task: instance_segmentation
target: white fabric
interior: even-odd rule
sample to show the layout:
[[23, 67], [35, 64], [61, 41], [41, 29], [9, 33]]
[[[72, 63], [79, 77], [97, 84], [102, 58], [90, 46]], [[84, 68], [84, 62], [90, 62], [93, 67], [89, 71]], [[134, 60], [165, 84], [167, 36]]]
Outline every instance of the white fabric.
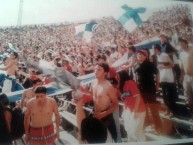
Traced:
[[107, 129], [107, 138], [106, 143], [113, 143], [113, 140], [109, 131]]
[[193, 101], [193, 76], [185, 75], [184, 78], [183, 83], [184, 91], [184, 95], [186, 98], [187, 103], [191, 105], [192, 105]]
[[112, 65], [115, 61], [116, 60], [111, 57], [107, 57], [106, 63], [107, 62], [109, 66], [113, 66]]
[[193, 72], [193, 68], [191, 67], [189, 67], [192, 62], [190, 62], [191, 58], [191, 53], [193, 56], [193, 49], [192, 49], [188, 52], [182, 51], [180, 54], [180, 58], [182, 65], [183, 63], [183, 68], [185, 72], [185, 74], [187, 74]]
[[[165, 68], [163, 69], [159, 69], [160, 75], [160, 82], [167, 82], [171, 83], [174, 82], [174, 76], [172, 68]], [[167, 53], [162, 52], [157, 58], [158, 58], [158, 62], [167, 62], [165, 63], [170, 62], [171, 62], [171, 60]]]
[[127, 63], [128, 59], [128, 54], [127, 53], [124, 55], [119, 59], [115, 62], [113, 63], [112, 67], [115, 67], [117, 71], [119, 70], [122, 65]]
[[120, 127], [119, 114], [119, 109], [117, 109], [117, 110], [113, 112], [113, 117], [115, 121], [115, 124], [117, 132], [117, 142], [121, 142], [121, 134]]
[[53, 62], [49, 62], [43, 59], [42, 58], [39, 62], [39, 67], [42, 68], [46, 68], [52, 70], [54, 70], [56, 67], [54, 63]]
[[11, 92], [12, 85], [12, 81], [7, 79], [6, 79], [3, 84], [2, 92], [6, 94], [7, 93]]
[[145, 136], [143, 131], [143, 127], [145, 118], [145, 112], [137, 113], [136, 112], [136, 116], [134, 119], [134, 113], [129, 110], [130, 109], [125, 109], [124, 111], [123, 109], [122, 118], [123, 118], [125, 131], [127, 132], [128, 140], [129, 142], [138, 141], [145, 141]]
[[[6, 79], [5, 79], [4, 83], [3, 81], [2, 93], [6, 93], [4, 94], [11, 92], [12, 84], [12, 80]], [[9, 76], [9, 78], [16, 79], [16, 77], [14, 76]]]
[[118, 52], [115, 51], [115, 52], [110, 55], [110, 57], [116, 60], [118, 59]]

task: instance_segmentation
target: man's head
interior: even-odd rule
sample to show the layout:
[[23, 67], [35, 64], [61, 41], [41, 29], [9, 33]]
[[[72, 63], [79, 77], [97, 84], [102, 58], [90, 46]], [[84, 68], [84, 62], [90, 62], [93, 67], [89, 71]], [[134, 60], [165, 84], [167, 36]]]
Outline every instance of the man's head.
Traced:
[[159, 54], [161, 51], [161, 46], [158, 44], [156, 44], [152, 46], [154, 53], [155, 54]]
[[96, 59], [96, 60], [98, 63], [102, 63], [106, 62], [106, 57], [103, 53], [102, 55], [98, 55]]
[[18, 59], [19, 57], [18, 53], [14, 52], [11, 52], [10, 57], [12, 59]]
[[110, 69], [109, 70], [109, 65], [106, 63], [99, 63], [96, 65], [95, 72], [96, 78], [102, 78], [106, 76]]
[[87, 117], [82, 120], [81, 127], [81, 137], [84, 142], [84, 140], [87, 141], [89, 143], [105, 143], [107, 139], [107, 129], [104, 125], [100, 120], [93, 117], [89, 117], [91, 116]]
[[39, 79], [38, 78], [33, 80], [32, 81], [32, 85], [35, 87], [40, 86], [44, 83]]
[[4, 106], [10, 105], [9, 104], [9, 100], [6, 94], [2, 93], [0, 95], [0, 103]]
[[43, 102], [45, 100], [47, 91], [47, 88], [43, 86], [40, 86], [36, 88], [35, 92], [36, 98], [38, 101], [39, 102]]
[[163, 43], [167, 42], [168, 36], [167, 38], [166, 34], [160, 34], [159, 36], [161, 43]]
[[134, 53], [136, 52], [136, 48], [133, 46], [129, 46], [128, 48], [128, 52], [129, 54]]
[[186, 40], [182, 38], [178, 38], [178, 43], [181, 48], [181, 49], [186, 50], [188, 47], [188, 41], [186, 41]]
[[9, 63], [9, 59], [10, 58], [6, 57], [4, 59], [3, 57], [3, 62], [5, 66]]
[[109, 50], [106, 50], [105, 53], [107, 56], [111, 56], [109, 55], [111, 54]]

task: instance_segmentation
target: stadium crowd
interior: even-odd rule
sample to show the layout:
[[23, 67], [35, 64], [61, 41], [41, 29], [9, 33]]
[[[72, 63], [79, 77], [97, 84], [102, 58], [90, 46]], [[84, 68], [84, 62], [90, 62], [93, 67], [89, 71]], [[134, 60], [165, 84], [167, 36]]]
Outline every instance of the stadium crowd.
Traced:
[[[20, 53], [21, 52], [30, 60], [36, 62], [42, 59], [48, 61], [50, 66], [63, 68], [77, 77], [86, 75], [94, 72], [97, 79], [91, 86], [87, 86], [82, 90], [83, 96], [81, 100], [76, 100], [78, 112], [81, 112], [81, 106], [93, 99], [94, 105], [94, 117], [102, 121], [109, 130], [114, 142], [121, 142], [120, 129], [119, 121], [114, 121], [118, 108], [118, 100], [124, 102], [125, 109], [122, 115], [125, 130], [127, 134], [128, 141], [145, 141], [144, 129], [152, 123], [148, 117], [150, 112], [153, 117], [153, 123], [155, 127], [155, 134], [162, 134], [163, 130], [159, 114], [160, 110], [156, 98], [156, 94], [161, 88], [163, 100], [166, 107], [165, 114], [170, 117], [177, 114], [176, 108], [176, 102], [181, 92], [186, 98], [187, 107], [192, 111], [193, 97], [193, 87], [191, 86], [193, 74], [192, 67], [193, 52], [192, 47], [193, 43], [192, 22], [191, 9], [186, 5], [175, 5], [155, 11], [149, 19], [131, 33], [127, 32], [113, 17], [106, 17], [95, 20], [98, 25], [96, 29], [93, 33], [93, 37], [89, 43], [75, 35], [75, 27], [79, 24], [69, 24], [35, 25], [16, 27], [0, 28], [0, 53], [5, 54], [1, 59], [5, 66], [0, 68], [0, 70], [6, 71], [9, 76], [5, 78], [4, 82], [0, 82], [4, 94], [14, 91], [11, 89], [3, 89], [8, 86], [7, 79], [15, 80], [26, 89], [31, 88], [31, 90], [23, 94], [21, 107], [27, 107], [25, 119], [26, 135], [34, 135], [29, 133], [29, 121], [31, 117], [34, 127], [32, 130], [39, 126], [50, 125], [51, 121], [51, 116], [47, 114], [48, 122], [41, 122], [42, 117], [39, 122], [34, 118], [33, 113], [38, 117], [37, 109], [30, 110], [30, 107], [35, 108], [40, 107], [34, 101], [26, 102], [35, 96], [41, 97], [42, 93], [45, 98], [46, 90], [43, 86], [35, 90], [35, 86], [40, 82], [45, 85], [53, 81], [51, 77], [43, 75], [41, 71], [29, 67], [23, 62], [19, 60], [19, 54], [15, 52], [11, 52], [8, 43], [12, 44], [15, 49]], [[150, 48], [145, 48], [137, 51], [136, 44], [154, 37], [159, 38], [160, 44], [155, 44]], [[58, 112], [56, 108], [54, 100], [46, 98], [48, 100], [44, 107], [50, 105], [52, 108], [48, 114], [53, 112], [58, 120]], [[119, 71], [112, 65], [118, 60], [124, 57], [127, 54], [127, 62], [119, 67]], [[92, 90], [93, 97], [86, 95], [85, 88]], [[46, 140], [52, 142], [53, 135], [51, 131], [47, 136]], [[83, 140], [87, 140], [88, 143], [93, 143], [92, 139], [88, 141], [87, 137], [91, 137], [84, 134]], [[26, 137], [26, 140], [33, 140], [39, 139]], [[10, 58], [6, 57], [6, 53], [10, 54]], [[78, 125], [82, 129], [85, 125]], [[84, 118], [77, 120], [81, 122]], [[41, 112], [46, 112], [45, 109]]]

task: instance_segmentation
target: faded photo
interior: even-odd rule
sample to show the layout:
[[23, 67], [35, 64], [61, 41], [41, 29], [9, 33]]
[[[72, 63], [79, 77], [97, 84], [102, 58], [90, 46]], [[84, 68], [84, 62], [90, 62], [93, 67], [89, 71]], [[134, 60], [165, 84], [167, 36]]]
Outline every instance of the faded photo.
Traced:
[[127, 144], [136, 145], [193, 144], [193, 17], [193, 5], [192, 1], [168, 0], [73, 0], [0, 0], [0, 145], [58, 145], [89, 144]]

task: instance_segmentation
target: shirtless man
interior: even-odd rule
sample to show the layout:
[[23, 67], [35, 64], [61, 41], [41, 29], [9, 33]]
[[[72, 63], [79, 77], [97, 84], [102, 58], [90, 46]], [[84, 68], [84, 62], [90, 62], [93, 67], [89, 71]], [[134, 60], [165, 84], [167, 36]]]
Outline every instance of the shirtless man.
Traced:
[[32, 80], [32, 82], [33, 86], [30, 88], [24, 91], [21, 99], [21, 107], [24, 111], [26, 106], [26, 105], [29, 100], [35, 97], [35, 93], [34, 92], [37, 86], [38, 86], [42, 85], [42, 81], [39, 79], [34, 79], [36, 80]]
[[97, 80], [93, 82], [92, 87], [93, 98], [94, 104], [94, 117], [101, 119], [107, 116], [112, 113], [117, 109], [118, 105], [118, 101], [113, 87], [110, 82], [106, 80], [106, 76], [109, 70], [109, 66], [107, 64], [103, 63], [100, 63], [96, 66], [95, 73]]
[[[26, 136], [25, 138], [29, 145], [53, 145], [55, 139], [59, 137], [59, 127], [60, 121], [58, 109], [55, 100], [51, 98], [46, 96], [47, 89], [45, 87], [41, 86], [42, 87], [38, 87], [35, 91], [35, 95], [36, 97], [31, 99], [27, 104], [27, 106], [24, 120], [25, 132]], [[52, 120], [53, 114], [54, 112], [56, 123], [56, 135], [54, 129], [53, 121]]]
[[113, 118], [113, 114], [112, 114], [118, 107], [118, 102], [116, 94], [114, 89], [110, 82], [106, 80], [106, 76], [109, 70], [109, 68], [108, 64], [104, 63], [98, 63], [95, 70], [96, 79], [97, 77], [96, 81], [94, 81], [91, 88], [92, 96], [93, 97], [86, 96], [86, 95], [82, 97], [83, 104], [92, 100], [93, 100], [94, 104], [94, 110], [93, 117], [95, 117], [101, 120], [106, 126], [110, 132], [112, 137], [115, 142], [117, 142], [117, 134], [116, 129], [115, 122]]
[[15, 91], [16, 80], [16, 76], [15, 75], [18, 68], [18, 64], [17, 66], [18, 60], [18, 54], [16, 52], [12, 52], [10, 55], [9, 61], [7, 65], [4, 66], [6, 67], [0, 68], [0, 70], [6, 71], [7, 72], [7, 76], [4, 79], [0, 84], [2, 87], [2, 91], [3, 93], [7, 93]]

